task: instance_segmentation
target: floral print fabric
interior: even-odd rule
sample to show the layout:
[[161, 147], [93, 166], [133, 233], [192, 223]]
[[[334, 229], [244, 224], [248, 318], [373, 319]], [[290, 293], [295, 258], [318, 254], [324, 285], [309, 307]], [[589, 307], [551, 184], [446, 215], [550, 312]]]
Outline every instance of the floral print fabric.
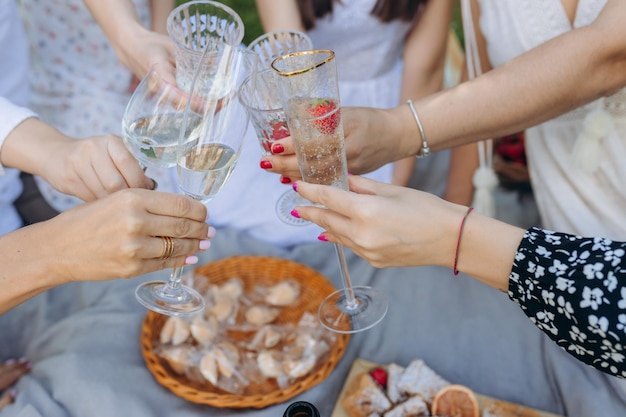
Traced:
[[526, 231], [516, 254], [509, 280], [509, 297], [518, 304], [534, 324], [565, 350], [583, 362], [603, 371], [622, 378], [626, 377], [626, 352], [624, 348], [626, 341], [626, 242], [618, 242], [603, 238], [588, 238], [550, 231], [534, 227]]

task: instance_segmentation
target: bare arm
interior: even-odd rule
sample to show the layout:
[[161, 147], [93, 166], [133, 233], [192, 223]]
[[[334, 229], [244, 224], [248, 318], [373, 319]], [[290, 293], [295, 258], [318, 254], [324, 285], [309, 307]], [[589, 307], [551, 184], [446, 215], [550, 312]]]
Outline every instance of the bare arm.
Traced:
[[151, 10], [151, 29], [156, 32], [167, 36], [167, 28], [166, 30], [167, 19], [169, 15], [175, 6], [175, 0], [151, 0], [150, 6]]
[[304, 32], [304, 27], [301, 21], [300, 14], [296, 0], [256, 0], [256, 4], [260, 19], [262, 23], [265, 32], [269, 32], [281, 30], [296, 30]]
[[[314, 222], [326, 230], [322, 235], [327, 240], [345, 245], [376, 267], [437, 265], [453, 268], [461, 221], [467, 211], [466, 207], [447, 202], [433, 195], [412, 189], [385, 184], [354, 175], [349, 180], [352, 193], [332, 187], [315, 185], [302, 182], [297, 183], [298, 194], [328, 208], [324, 209], [313, 206], [296, 208], [301, 217]], [[457, 269], [497, 289], [504, 290], [508, 289], [508, 278], [516, 251], [523, 236], [524, 230], [473, 212], [467, 218], [460, 242]]]
[[[64, 212], [50, 220], [22, 228], [0, 237], [0, 284], [4, 290], [0, 292], [0, 315], [29, 298], [55, 286], [74, 281], [93, 281], [132, 277], [165, 268], [196, 263], [198, 258], [189, 255], [208, 248], [208, 242], [201, 244], [214, 234], [205, 221], [207, 213], [203, 204], [185, 196], [137, 189], [119, 191], [98, 201], [80, 205]], [[167, 259], [159, 259], [163, 249], [163, 241], [156, 236], [174, 236], [174, 256]]]
[[[626, 15], [626, 1], [609, 0], [596, 20], [590, 25], [570, 31], [547, 42], [495, 69], [475, 79], [416, 102], [416, 108], [422, 120], [430, 147], [434, 150], [444, 149], [492, 137], [500, 137], [523, 130], [572, 110], [603, 96], [607, 96], [626, 86]], [[349, 170], [355, 174], [369, 172], [385, 164], [417, 153], [421, 146], [419, 132], [409, 108], [405, 105], [389, 110], [366, 108], [346, 108], [342, 110]], [[298, 178], [297, 167], [292, 144], [287, 140], [281, 140], [285, 152], [268, 157], [272, 165], [271, 171]], [[517, 97], [513, 102], [509, 97]]]
[[[432, 94], [441, 90], [443, 82], [443, 74], [449, 28], [454, 2], [449, 0], [429, 1], [415, 25], [407, 37], [403, 57], [403, 70], [401, 91], [399, 104], [404, 104], [410, 98], [415, 100]], [[394, 168], [393, 184], [408, 186], [415, 164], [415, 158], [410, 157], [397, 162]]]
[[[474, 192], [473, 177], [475, 172], [479, 165], [478, 148], [477, 144], [471, 143], [466, 145], [454, 147], [450, 153], [450, 162], [447, 180], [447, 185], [444, 195], [444, 199], [458, 204], [467, 205], [471, 204]], [[489, 60], [486, 51], [486, 42], [479, 25], [480, 13], [479, 6], [476, 1], [471, 1], [473, 25], [476, 31], [473, 35], [476, 37], [476, 42], [478, 49], [480, 68], [483, 74], [492, 69], [492, 65]], [[461, 75], [461, 83], [469, 81], [469, 75], [467, 65], [467, 61], [465, 61]]]
[[[417, 108], [423, 120], [430, 145], [436, 150], [489, 137], [498, 137], [519, 131], [550, 119], [603, 96], [609, 95], [626, 85], [626, 27], [623, 23], [626, 18], [626, 1], [609, 0], [599, 16], [591, 25], [570, 31], [545, 43], [472, 81], [420, 101]], [[405, 132], [403, 140], [414, 144], [412, 154], [418, 151], [418, 131]], [[394, 111], [400, 119], [410, 119], [409, 109], [398, 109]], [[510, 97], [517, 98], [511, 102]]]
[[[67, 136], [51, 126], [32, 116], [23, 121], [10, 131], [4, 142], [0, 156], [0, 161], [3, 165], [41, 176], [58, 190], [75, 196], [85, 201], [92, 201], [124, 188], [153, 188], [153, 182], [145, 176], [140, 166], [128, 151], [119, 137], [112, 135], [105, 135], [78, 140]], [[0, 103], [3, 107], [7, 103]]]
[[[84, 0], [84, 2], [108, 38], [121, 62], [135, 74], [138, 78], [142, 78], [152, 65], [158, 63], [165, 63], [174, 66], [173, 45], [169, 38], [163, 34], [151, 31], [143, 26], [131, 1], [127, 0]], [[166, 0], [166, 4], [171, 4], [170, 0]]]

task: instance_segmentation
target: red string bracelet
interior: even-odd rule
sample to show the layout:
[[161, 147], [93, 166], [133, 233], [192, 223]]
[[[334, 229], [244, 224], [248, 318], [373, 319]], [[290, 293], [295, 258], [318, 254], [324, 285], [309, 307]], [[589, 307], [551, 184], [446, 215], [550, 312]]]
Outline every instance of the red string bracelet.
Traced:
[[473, 207], [469, 207], [464, 216], [461, 222], [456, 247], [455, 254], [454, 258], [453, 273], [456, 276], [459, 272], [457, 268], [457, 264], [460, 246], [461, 237], [463, 232], [466, 221], [466, 220], [469, 215], [473, 210]]

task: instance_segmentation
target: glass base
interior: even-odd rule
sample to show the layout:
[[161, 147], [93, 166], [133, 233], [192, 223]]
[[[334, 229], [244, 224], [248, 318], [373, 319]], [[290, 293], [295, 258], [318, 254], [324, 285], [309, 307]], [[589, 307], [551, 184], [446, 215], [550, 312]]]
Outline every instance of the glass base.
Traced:
[[191, 316], [203, 310], [205, 306], [205, 302], [202, 296], [194, 289], [187, 286], [181, 285], [178, 290], [170, 291], [163, 291], [169, 288], [166, 282], [158, 281], [153, 282], [148, 282], [138, 286], [135, 291], [135, 295], [137, 299], [144, 307], [161, 314], [172, 316]]
[[312, 224], [309, 221], [297, 218], [291, 215], [291, 211], [297, 206], [309, 205], [312, 203], [300, 196], [293, 190], [288, 190], [279, 197], [276, 203], [276, 213], [279, 219], [285, 223], [294, 226], [306, 226]]
[[318, 315], [322, 325], [329, 330], [340, 333], [357, 333], [371, 328], [380, 322], [386, 315], [388, 308], [388, 302], [385, 293], [372, 287], [362, 286], [357, 286], [352, 288], [354, 298], [354, 302], [351, 306], [348, 302], [348, 289], [340, 289], [330, 294], [321, 304], [319, 308]]

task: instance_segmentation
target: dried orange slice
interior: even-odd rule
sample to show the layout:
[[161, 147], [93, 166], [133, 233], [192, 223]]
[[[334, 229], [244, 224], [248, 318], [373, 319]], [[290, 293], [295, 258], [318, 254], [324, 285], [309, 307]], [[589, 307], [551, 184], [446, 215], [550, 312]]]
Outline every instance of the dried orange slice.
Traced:
[[452, 384], [444, 387], [438, 391], [433, 400], [430, 413], [434, 416], [457, 417], [480, 417], [480, 412], [477, 399], [472, 390], [465, 386], [457, 384]]

